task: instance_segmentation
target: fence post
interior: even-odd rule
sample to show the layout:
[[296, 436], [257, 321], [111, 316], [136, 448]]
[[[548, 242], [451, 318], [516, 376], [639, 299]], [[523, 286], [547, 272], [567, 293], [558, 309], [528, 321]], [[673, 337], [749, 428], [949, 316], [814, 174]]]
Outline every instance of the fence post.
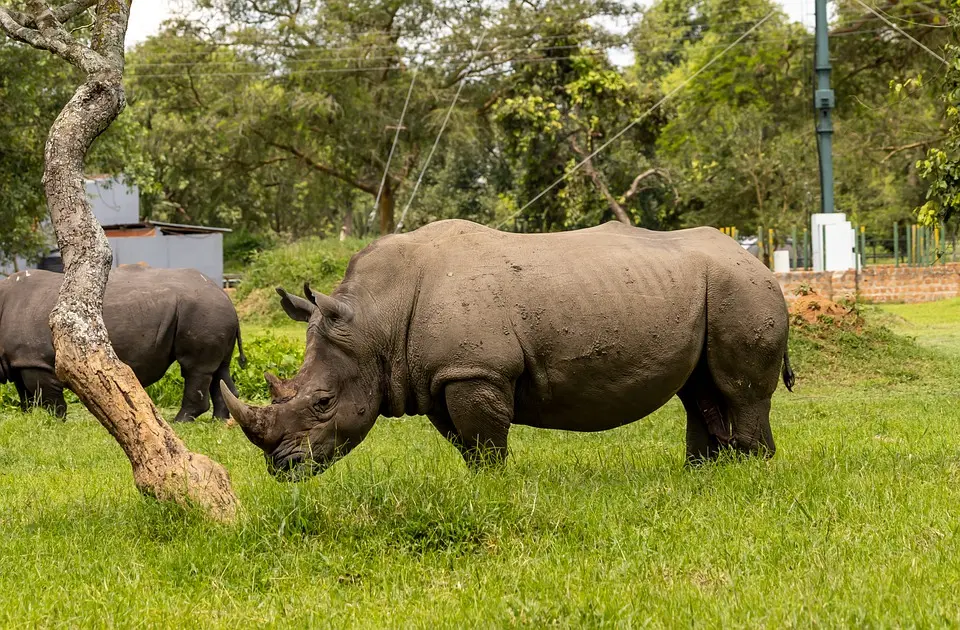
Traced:
[[769, 254], [769, 266], [772, 271], [775, 267], [774, 262], [774, 254], [775, 250], [774, 241], [774, 230], [769, 228], [768, 232]]
[[923, 266], [924, 262], [925, 253], [924, 246], [925, 248], [924, 237], [924, 227], [918, 224], [917, 229], [917, 244], [916, 248], [918, 253], [917, 260], [918, 258], [918, 266]]
[[906, 237], [907, 235], [907, 256], [906, 258], [907, 266], [913, 266], [914, 254], [916, 230], [916, 226], [911, 224], [907, 224]]
[[861, 267], [862, 249], [860, 241], [860, 234], [855, 230], [854, 250], [855, 260], [855, 273], [859, 274]]
[[764, 262], [764, 253], [765, 249], [764, 236], [764, 230], [762, 226], [759, 226], [757, 235], [758, 255], [761, 262]]
[[804, 246], [803, 252], [804, 254], [804, 269], [812, 269], [812, 257], [810, 240], [808, 231], [805, 227], [803, 240]]
[[898, 223], [896, 220], [893, 225], [893, 247], [894, 251], [895, 267], [899, 267], [899, 234]]
[[939, 225], [935, 224], [933, 228], [934, 243], [933, 262], [935, 265], [938, 260], [939, 246], [940, 236]]
[[791, 250], [792, 254], [791, 258], [792, 258], [791, 270], [795, 270], [798, 266], [798, 260], [799, 244], [797, 240], [797, 231], [795, 225], [791, 232], [791, 240], [792, 248]]
[[865, 229], [865, 225], [860, 225], [860, 233], [859, 235], [861, 243], [860, 244], [860, 255], [861, 259], [860, 264], [861, 270], [867, 266], [866, 261], [866, 244]]
[[826, 224], [821, 227], [822, 234], [821, 235], [821, 250], [823, 261], [823, 270], [826, 271], [827, 261], [826, 235]]

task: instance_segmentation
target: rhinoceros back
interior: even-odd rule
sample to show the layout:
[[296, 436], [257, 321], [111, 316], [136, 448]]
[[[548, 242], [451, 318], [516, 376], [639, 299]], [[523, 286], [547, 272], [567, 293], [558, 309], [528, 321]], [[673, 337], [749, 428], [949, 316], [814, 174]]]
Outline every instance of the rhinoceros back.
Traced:
[[[126, 266], [111, 270], [104, 298], [104, 321], [113, 346], [119, 358], [132, 367], [141, 383], [149, 384], [162, 378], [170, 364], [177, 359], [177, 346], [203, 337], [208, 345], [231, 346], [238, 329], [237, 314], [225, 293], [194, 269], [158, 269]], [[0, 282], [0, 347], [11, 369], [54, 369], [55, 360], [51, 333], [48, 322], [63, 278], [62, 274], [40, 270], [17, 273]]]

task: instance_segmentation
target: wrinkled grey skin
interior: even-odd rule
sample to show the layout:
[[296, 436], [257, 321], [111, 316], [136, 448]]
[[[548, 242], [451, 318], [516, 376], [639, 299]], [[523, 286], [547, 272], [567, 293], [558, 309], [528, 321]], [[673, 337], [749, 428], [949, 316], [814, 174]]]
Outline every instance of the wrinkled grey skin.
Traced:
[[285, 480], [322, 470], [359, 444], [379, 416], [424, 415], [459, 449], [470, 466], [505, 460], [509, 428], [514, 424], [581, 432], [610, 430], [647, 416], [677, 394], [687, 411], [687, 457], [691, 464], [716, 457], [724, 447], [771, 456], [776, 451], [769, 421], [771, 399], [781, 374], [789, 389], [794, 381], [787, 357], [788, 313], [780, 287], [769, 269], [713, 227], [659, 233], [612, 222], [595, 228], [552, 234], [509, 234], [457, 219], [434, 223], [407, 234], [384, 236], [352, 258], [342, 283], [330, 297], [304, 289], [306, 300], [279, 290], [282, 306], [293, 319], [308, 322], [306, 357], [296, 377], [284, 382], [267, 373], [274, 403], [261, 409], [245, 405], [225, 391], [228, 406], [250, 440], [265, 452], [269, 471]]
[[[111, 342], [119, 358], [132, 368], [141, 384], [147, 386], [160, 380], [174, 361], [179, 362], [185, 383], [183, 401], [175, 421], [190, 421], [209, 410], [212, 398], [215, 418], [229, 418], [219, 384], [224, 381], [231, 392], [236, 392], [229, 370], [234, 344], [240, 346], [240, 365], [245, 365], [238, 318], [232, 302], [222, 289], [194, 269], [159, 269], [130, 265], [111, 270], [106, 289], [103, 308], [104, 319]], [[56, 378], [55, 357], [49, 320], [63, 278], [63, 274], [31, 269], [0, 280], [0, 383], [11, 381], [15, 383], [24, 411], [37, 402], [60, 417], [65, 416], [67, 407], [63, 395], [64, 384]]]

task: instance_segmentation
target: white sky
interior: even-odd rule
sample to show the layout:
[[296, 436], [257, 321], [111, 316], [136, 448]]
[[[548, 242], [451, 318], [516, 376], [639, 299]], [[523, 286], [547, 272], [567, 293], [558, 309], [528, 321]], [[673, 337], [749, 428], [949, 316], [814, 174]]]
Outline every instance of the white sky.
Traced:
[[[140, 42], [159, 31], [162, 21], [172, 16], [177, 6], [176, 0], [140, 0], [132, 3], [131, 11], [126, 40], [126, 45], [130, 47]], [[812, 27], [813, 23], [814, 0], [778, 0], [785, 10], [790, 19], [800, 21]], [[611, 54], [612, 60], [617, 64], [629, 63], [629, 54], [625, 52], [626, 56], [619, 54]], [[622, 32], [629, 28], [629, 24], [625, 22], [610, 26], [614, 30]], [[650, 0], [640, 0], [641, 4], [649, 4]]]

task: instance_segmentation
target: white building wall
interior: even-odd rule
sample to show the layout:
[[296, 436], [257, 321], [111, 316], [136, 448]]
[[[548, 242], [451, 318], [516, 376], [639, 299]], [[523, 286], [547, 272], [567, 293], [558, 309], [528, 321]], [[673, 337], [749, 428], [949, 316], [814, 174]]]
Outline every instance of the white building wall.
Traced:
[[223, 278], [223, 235], [219, 233], [191, 235], [164, 235], [108, 238], [113, 252], [113, 265], [145, 263], [151, 267], [162, 268], [191, 268], [199, 271], [211, 280], [222, 286]]
[[102, 226], [135, 224], [140, 221], [139, 200], [139, 188], [135, 185], [128, 185], [119, 177], [103, 179], [85, 179], [85, 188], [95, 216]]
[[223, 279], [223, 233], [210, 233], [191, 235], [168, 235], [164, 237], [167, 244], [169, 266], [177, 268], [192, 268], [198, 270], [207, 277], [222, 287]]

